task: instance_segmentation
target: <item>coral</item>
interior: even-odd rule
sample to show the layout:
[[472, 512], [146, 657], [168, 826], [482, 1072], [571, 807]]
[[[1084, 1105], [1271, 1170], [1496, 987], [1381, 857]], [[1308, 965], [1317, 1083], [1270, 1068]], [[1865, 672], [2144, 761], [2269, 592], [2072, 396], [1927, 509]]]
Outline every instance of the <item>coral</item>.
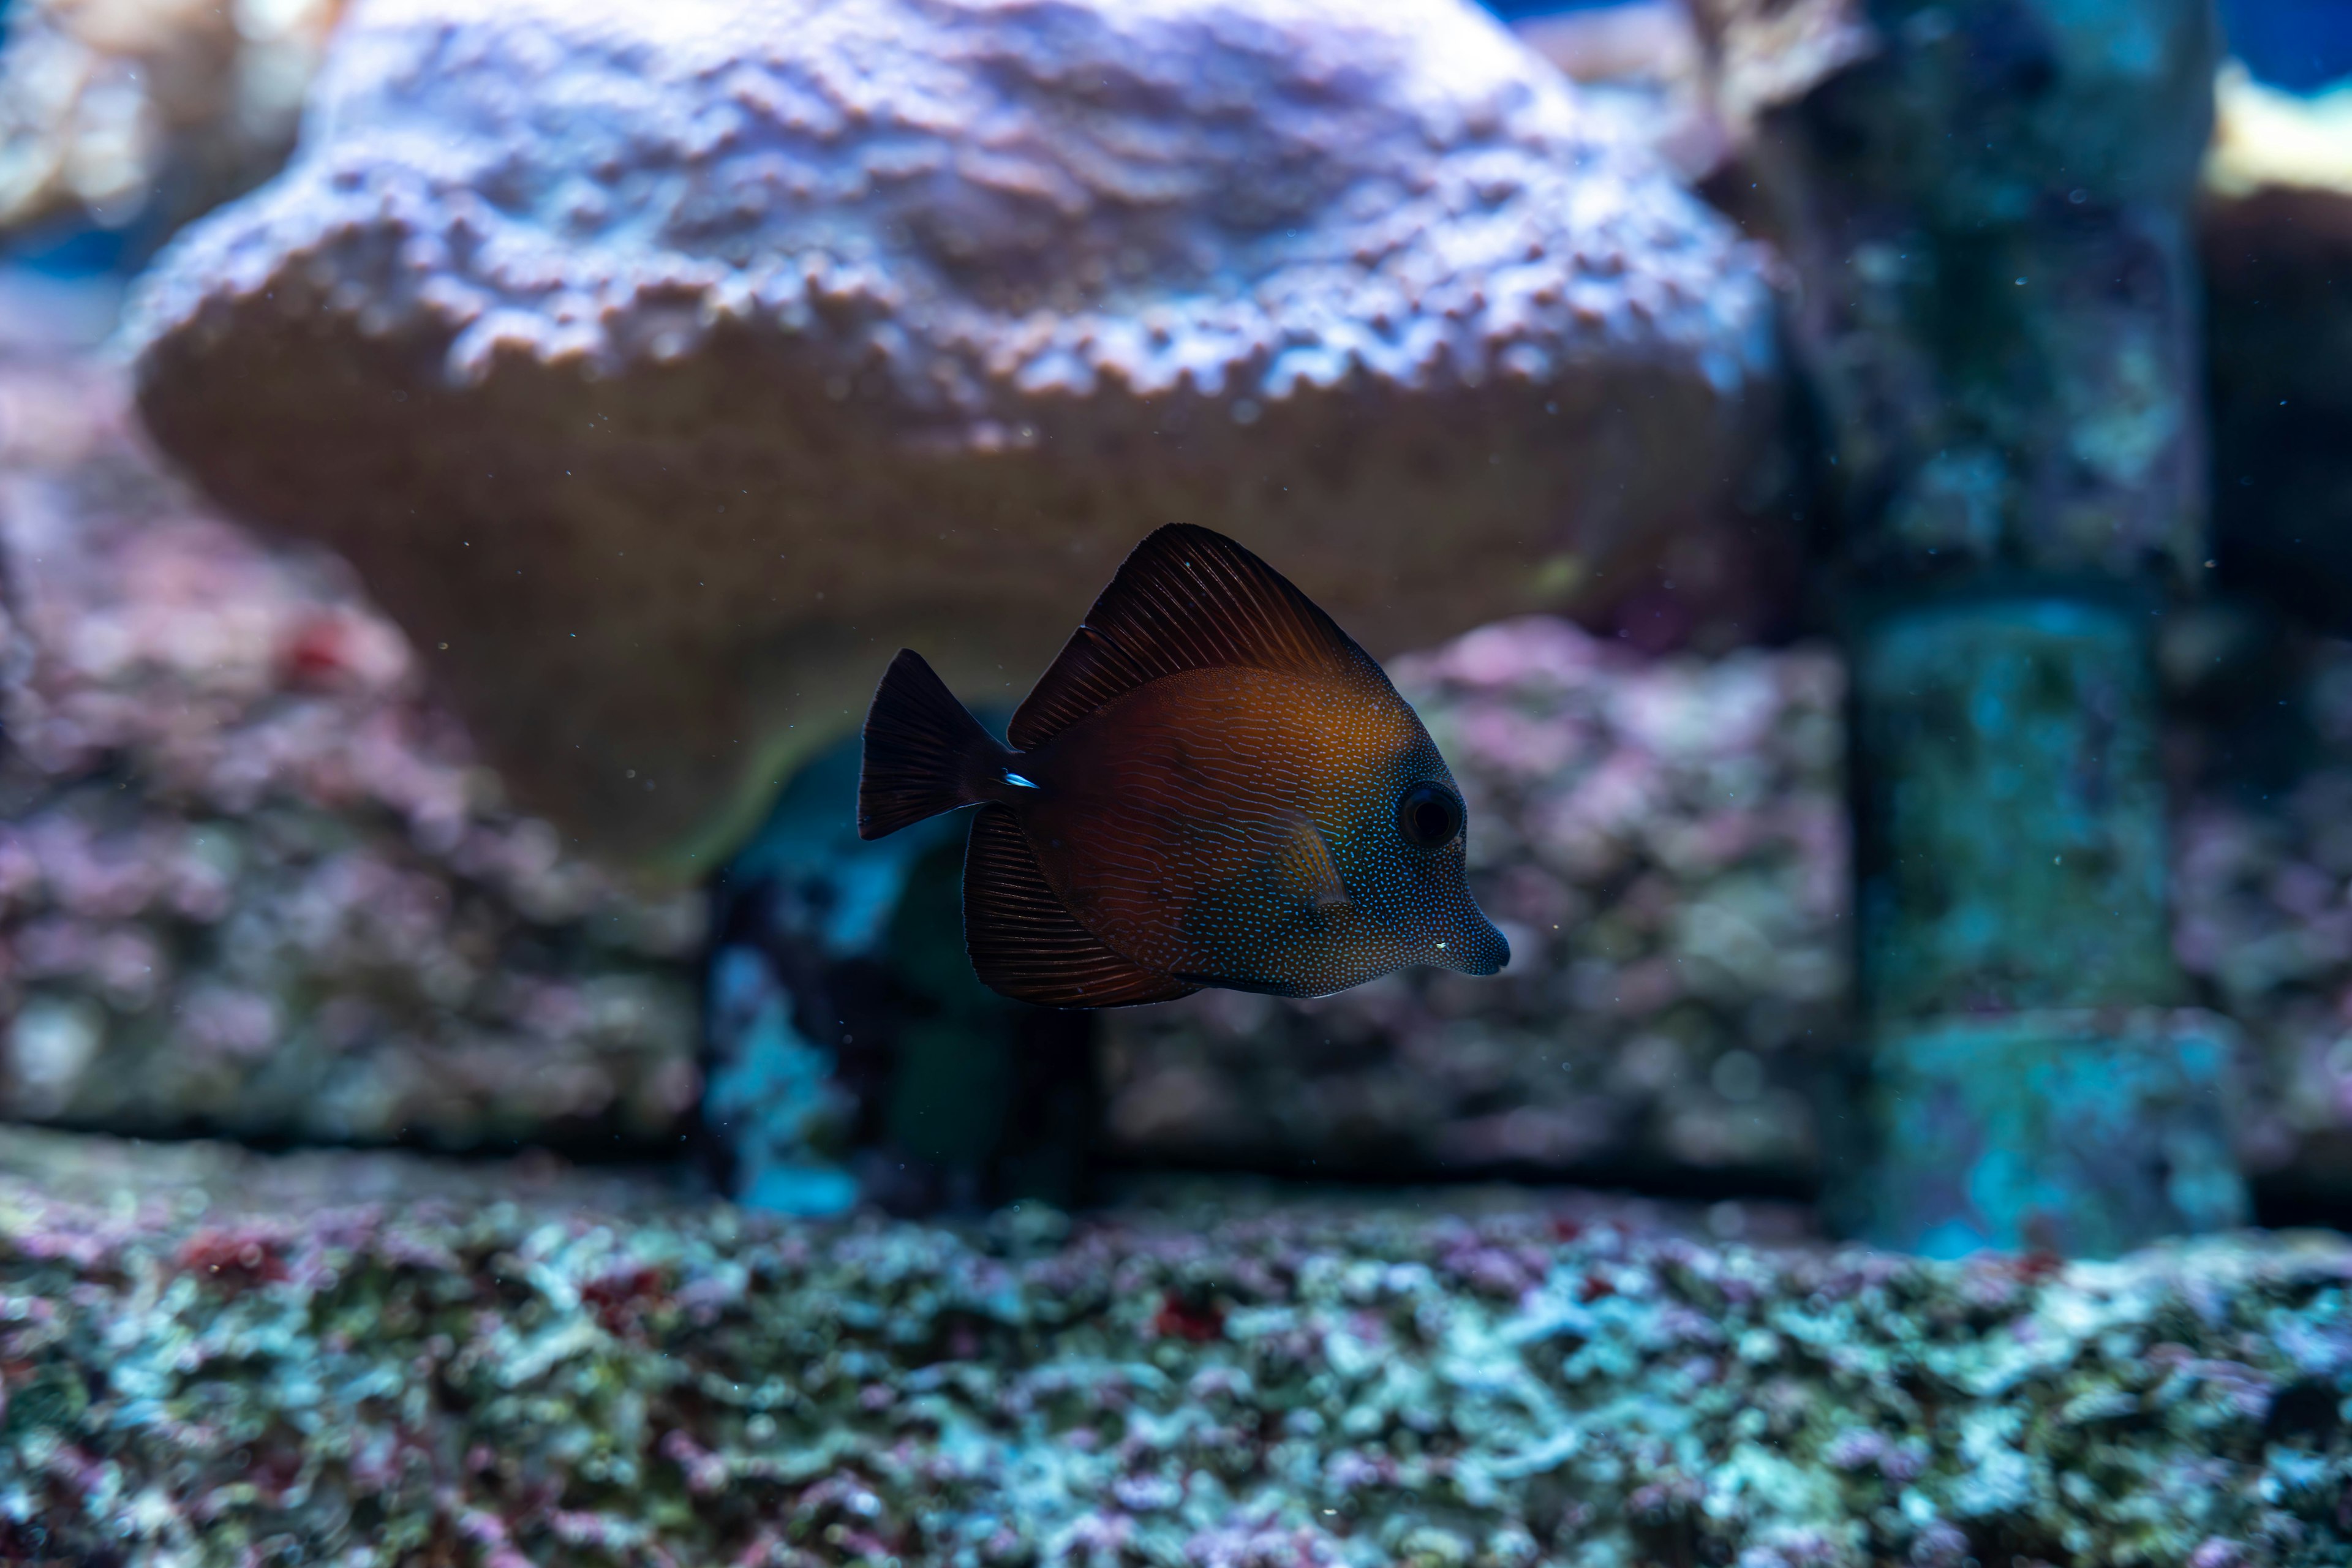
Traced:
[[1849, 1027], [1847, 835], [1843, 792], [1843, 669], [1825, 650], [1746, 651], [1717, 661], [1644, 658], [1552, 619], [1491, 626], [1430, 655], [1396, 661], [1393, 677], [1426, 721], [1466, 792], [1474, 891], [1510, 938], [1513, 965], [1491, 982], [1417, 971], [1301, 1006], [1223, 992], [1105, 1016], [1108, 1130], [1127, 1155], [1383, 1174], [1444, 1169], [1716, 1171], [1780, 1182], [1806, 1179], [1820, 1154], [1809, 1092]]
[[1717, 165], [1727, 149], [1703, 72], [1700, 45], [1687, 5], [1681, 0], [1625, 0], [1619, 4], [1535, 13], [1514, 21], [1514, 30], [1528, 45], [1583, 87], [1589, 97], [1625, 112], [1633, 125], [1686, 178], [1702, 178]]
[[205, 0], [23, 0], [6, 8], [5, 47], [0, 47], [0, 229], [18, 229], [64, 215], [156, 237], [274, 174], [292, 150], [305, 93], [343, 5], [342, 0], [273, 0], [217, 5]]
[[746, 835], [792, 765], [848, 731], [891, 649], [919, 644], [969, 699], [1016, 700], [1131, 544], [1160, 521], [1211, 519], [1287, 571], [1379, 652], [1591, 595], [1720, 506], [1774, 384], [1763, 258], [1678, 185], [1637, 135], [1459, 0], [1123, 0], [1119, 5], [863, 0], [831, 5], [369, 0], [341, 27], [315, 98], [314, 134], [278, 182], [182, 235], [133, 307], [144, 415], [164, 446], [236, 510], [334, 545], [413, 637], [436, 648], [453, 700], [522, 800], [599, 847], [693, 872]]
[[969, 1231], [870, 1221], [804, 1228], [646, 1194], [629, 1204], [559, 1181], [418, 1172], [415, 1193], [379, 1158], [365, 1202], [343, 1197], [334, 1158], [288, 1170], [205, 1152], [109, 1149], [5, 1133], [0, 1178], [0, 1548], [13, 1562], [226, 1565], [274, 1560], [575, 1564], [1414, 1564], [1416, 1568], [1715, 1563], [1766, 1568], [2090, 1562], [2119, 1568], [2320, 1568], [2352, 1553], [2352, 1336], [2346, 1333], [2352, 1252], [2341, 1238], [2242, 1237], [2165, 1248], [2096, 1266], [1999, 1254], [1948, 1265], [1853, 1250], [1710, 1244], [1591, 1203], [1520, 1195], [1407, 1208], [1296, 1202], [1067, 1217], [1018, 1210]]
[[2242, 200], [2266, 189], [2306, 190], [2352, 197], [2352, 89], [2341, 88], [2308, 96], [2282, 91], [2252, 79], [2243, 66], [2231, 62], [2217, 76], [2215, 132], [2202, 176], [2207, 193], [2224, 200]]
[[158, 1133], [202, 1129], [325, 1141], [416, 1138], [440, 1143], [567, 1135], [669, 1142], [697, 1096], [693, 971], [703, 911], [693, 898], [644, 899], [565, 847], [552, 827], [511, 810], [447, 713], [422, 696], [418, 653], [359, 595], [338, 562], [261, 542], [192, 501], [135, 438], [120, 374], [80, 358], [26, 350], [11, 335], [0, 348], [0, 1108], [9, 1116]]

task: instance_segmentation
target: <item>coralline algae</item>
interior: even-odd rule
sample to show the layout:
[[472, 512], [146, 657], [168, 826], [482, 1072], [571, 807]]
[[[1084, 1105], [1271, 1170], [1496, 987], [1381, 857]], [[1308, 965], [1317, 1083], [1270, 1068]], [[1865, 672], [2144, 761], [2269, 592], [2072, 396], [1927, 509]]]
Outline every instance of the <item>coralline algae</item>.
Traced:
[[379, 1155], [350, 1201], [336, 1156], [277, 1169], [252, 1157], [0, 1134], [0, 1552], [14, 1562], [193, 1567], [273, 1562], [522, 1563], [1390, 1565], [2023, 1568], [2321, 1568], [2352, 1555], [2352, 1246], [2312, 1235], [2217, 1238], [2095, 1265], [1995, 1254], [1952, 1265], [1852, 1250], [1706, 1244], [1593, 1205], [1517, 1199], [1216, 1206], [1083, 1218], [1015, 1210], [970, 1232], [869, 1221], [812, 1228], [540, 1180], [522, 1196]]

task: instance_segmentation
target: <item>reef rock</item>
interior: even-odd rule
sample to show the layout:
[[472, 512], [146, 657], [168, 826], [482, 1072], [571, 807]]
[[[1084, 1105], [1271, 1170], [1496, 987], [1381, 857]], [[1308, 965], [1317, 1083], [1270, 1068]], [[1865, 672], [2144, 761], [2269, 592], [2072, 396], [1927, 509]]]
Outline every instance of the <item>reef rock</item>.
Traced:
[[698, 900], [643, 900], [564, 846], [552, 826], [508, 808], [452, 719], [420, 695], [416, 652], [321, 552], [274, 549], [194, 502], [137, 440], [121, 378], [79, 358], [0, 350], [0, 1115], [156, 1134], [206, 1130], [316, 1142], [415, 1140], [455, 1147], [523, 1137], [677, 1146], [677, 1124], [698, 1097], [692, 958], [703, 926]]
[[1423, 1194], [1417, 1206], [1205, 1202], [1081, 1218], [1023, 1207], [967, 1229], [877, 1223], [805, 1227], [521, 1173], [483, 1173], [474, 1196], [417, 1162], [313, 1157], [281, 1167], [208, 1152], [123, 1150], [0, 1134], [0, 1300], [9, 1408], [0, 1433], [0, 1555], [13, 1562], [168, 1563], [460, 1560], [499, 1564], [1159, 1563], [1213, 1568], [1614, 1568], [1677, 1563], [1779, 1568], [2060, 1563], [2315, 1568], [2352, 1555], [2352, 1459], [2339, 1407], [2352, 1392], [2351, 1248], [2338, 1237], [2223, 1237], [2091, 1266], [1994, 1253], [1954, 1265], [1851, 1249], [1722, 1245], [1591, 1199]]
[[1499, 624], [1391, 668], [1451, 762], [1469, 804], [1473, 887], [1511, 942], [1513, 964], [1493, 981], [1416, 970], [1304, 1005], [1223, 992], [1104, 1016], [1108, 1129], [1115, 1147], [1130, 1157], [1370, 1175], [1508, 1171], [1729, 1180], [1804, 1184], [1816, 1169], [1815, 1096], [1850, 1031], [1848, 840], [1843, 796], [1843, 668], [1826, 650], [1748, 651], [1717, 661], [1643, 658], [1554, 619]]
[[601, 847], [688, 869], [746, 832], [793, 762], [850, 729], [891, 650], [919, 644], [968, 698], [1016, 700], [1135, 540], [1165, 521], [1208, 521], [1265, 552], [1379, 652], [1429, 644], [1499, 616], [1569, 603], [1719, 503], [1769, 385], [1769, 304], [1759, 255], [1681, 188], [1638, 138], [1484, 16], [1454, 0], [1143, 0], [1052, 5], [975, 0], [639, 5], [624, 0], [363, 0], [338, 33], [300, 153], [278, 182], [184, 234], [135, 307], [143, 413], [164, 447], [238, 513], [333, 544], [410, 634], [520, 796]]

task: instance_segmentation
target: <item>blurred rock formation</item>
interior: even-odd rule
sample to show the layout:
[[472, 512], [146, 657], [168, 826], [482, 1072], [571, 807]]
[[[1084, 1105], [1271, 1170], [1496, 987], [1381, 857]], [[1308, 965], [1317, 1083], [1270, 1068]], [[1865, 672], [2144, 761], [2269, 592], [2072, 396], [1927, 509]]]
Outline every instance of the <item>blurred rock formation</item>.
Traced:
[[345, 0], [16, 0], [5, 9], [5, 47], [0, 47], [0, 233], [20, 232], [52, 219], [133, 232], [135, 248], [144, 249], [192, 217], [262, 183], [281, 167], [293, 147], [306, 94]]
[[423, 696], [419, 654], [355, 589], [347, 568], [319, 552], [270, 546], [199, 504], [161, 469], [135, 430], [120, 372], [69, 348], [27, 346], [16, 315], [60, 308], [52, 294], [20, 302], [0, 288], [0, 1115], [138, 1132], [215, 1131], [312, 1142], [412, 1140], [456, 1148], [515, 1138], [669, 1150], [697, 1098], [693, 969], [703, 921], [698, 899], [641, 900], [572, 851], [547, 823], [516, 814], [448, 715]]
[[[1656, 658], [1552, 619], [1501, 624], [1393, 666], [1471, 792], [1480, 895], [1524, 956], [1497, 982], [1412, 974], [1303, 1007], [1222, 994], [1101, 1020], [1099, 1106], [1087, 1097], [1084, 1027], [996, 1000], [972, 984], [951, 921], [961, 824], [860, 846], [847, 814], [854, 745], [803, 773], [730, 873], [709, 963], [714, 1094], [740, 1190], [770, 1207], [965, 1207], [1021, 1191], [1077, 1192], [1069, 1160], [1094, 1148], [1121, 1163], [1243, 1165], [1387, 1177], [1495, 1173], [1802, 1193], [1821, 1176], [1814, 1090], [1852, 1027], [1842, 660], [1811, 648]], [[509, 807], [452, 721], [419, 692], [422, 659], [323, 554], [271, 547], [207, 511], [160, 473], [127, 423], [120, 381], [72, 342], [24, 341], [75, 318], [76, 303], [53, 289], [16, 304], [0, 372], [0, 601], [7, 617], [0, 837], [0, 1111], [143, 1132], [208, 1128], [298, 1141], [668, 1141], [695, 1091], [692, 959], [705, 942], [698, 902], [641, 902]], [[2352, 1191], [2352, 859], [2339, 825], [2352, 800], [2352, 644], [2274, 655], [2259, 616], [2185, 622], [2164, 651], [2187, 712], [2175, 725], [2175, 946], [2200, 1003], [2236, 1019], [2250, 1042], [2246, 1163], [2269, 1190], [2321, 1207]]]
[[2185, 994], [2166, 935], [2168, 849], [2154, 638], [2165, 596], [2195, 580], [2210, 552], [2192, 197], [2210, 125], [2217, 33], [2207, 0], [2080, 5], [2068, 0], [1701, 0], [1696, 5], [1716, 111], [1754, 193], [1744, 216], [1777, 243], [1795, 280], [1786, 314], [1795, 368], [1820, 415], [1852, 675], [1860, 1034], [1870, 1068], [1861, 1116], [1837, 1142], [1836, 1222], [1892, 1246], [1956, 1253], [1990, 1244], [2110, 1254], [2168, 1233], [2238, 1223], [2226, 1026], [2200, 1016], [2142, 1023]]
[[2170, 738], [2174, 795], [2182, 803], [2176, 827], [2174, 949], [2205, 1004], [2237, 1020], [2250, 1039], [2248, 1109], [2241, 1142], [2242, 1160], [2281, 1213], [2342, 1215], [2352, 1198], [2352, 644], [2329, 639], [2295, 654], [2252, 686], [2234, 685], [2209, 710], [2176, 726]]
[[1162, 521], [1207, 518], [1267, 553], [1381, 652], [1427, 644], [1498, 616], [1576, 603], [1720, 503], [1769, 401], [1772, 338], [1762, 261], [1643, 144], [1484, 16], [1453, 0], [1168, 0], [1048, 8], [869, 0], [823, 7], [367, 0], [338, 33], [304, 149], [280, 180], [187, 233], [142, 290], [142, 408], [163, 445], [236, 511], [333, 544], [420, 643], [449, 643], [446, 688], [521, 797], [600, 848], [706, 873], [765, 809], [790, 765], [853, 727], [879, 666], [900, 643], [920, 644], [969, 697], [1016, 700], [1132, 542]]
[[1369, 1176], [1504, 1172], [1780, 1188], [1809, 1185], [1820, 1159], [1814, 1105], [1851, 1028], [1842, 664], [1823, 649], [1739, 653], [1719, 661], [1646, 659], [1554, 619], [1500, 624], [1391, 669], [1444, 749], [1469, 802], [1475, 890], [1512, 942], [1512, 967], [1491, 982], [1418, 970], [1304, 1005], [1220, 992], [1103, 1016], [1108, 1139], [1122, 1157]]
[[1686, 0], [1623, 0], [1620, 3], [1535, 14], [1514, 21], [1513, 31], [1581, 88], [1591, 100], [1624, 115], [1636, 132], [1654, 146], [1686, 181], [1696, 181], [1718, 167], [1727, 150], [1704, 68], [1704, 50]]
[[[1855, 1030], [1844, 783], [1844, 661], [1824, 650], [1745, 651], [1720, 661], [1640, 658], [1553, 621], [1493, 626], [1395, 668], [1471, 795], [1478, 895], [1527, 957], [1493, 983], [1419, 972], [1305, 1005], [1221, 994], [1104, 1016], [1105, 1138], [1119, 1160], [1306, 1171], [1327, 1176], [1513, 1173], [1711, 1190], [1810, 1190], [1823, 1174], [1820, 1114], [1839, 1107], [1843, 1053]], [[2230, 666], [2219, 678], [2170, 669], [2171, 943], [2208, 1034], [2225, 1017], [2243, 1039], [2233, 1070], [2245, 1104], [2237, 1152], [2273, 1213], [2336, 1213], [2352, 1195], [2352, 643], [2282, 649], [2241, 609], [2222, 627], [2186, 612], [2167, 641], [2168, 665]], [[2097, 952], [2066, 960], [2096, 979]]]

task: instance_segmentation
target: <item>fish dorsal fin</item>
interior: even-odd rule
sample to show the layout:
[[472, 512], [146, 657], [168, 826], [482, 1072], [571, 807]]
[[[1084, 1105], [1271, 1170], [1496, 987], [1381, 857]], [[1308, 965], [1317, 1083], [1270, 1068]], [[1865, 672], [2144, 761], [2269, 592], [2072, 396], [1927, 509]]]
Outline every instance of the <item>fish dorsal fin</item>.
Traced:
[[1200, 988], [1197, 984], [1145, 968], [1111, 950], [1079, 923], [1052, 889], [1012, 812], [991, 805], [977, 813], [968, 842], [964, 877], [964, 917], [968, 953], [981, 980], [1001, 994], [1035, 1005], [1066, 1008], [1100, 1008], [1176, 999]]
[[1028, 751], [1126, 692], [1154, 679], [1186, 670], [1237, 667], [1381, 679], [1377, 665], [1315, 604], [1280, 574], [1234, 542], [1203, 527], [1174, 523], [1155, 531], [1135, 548], [1011, 722], [1007, 737], [1016, 749]]

